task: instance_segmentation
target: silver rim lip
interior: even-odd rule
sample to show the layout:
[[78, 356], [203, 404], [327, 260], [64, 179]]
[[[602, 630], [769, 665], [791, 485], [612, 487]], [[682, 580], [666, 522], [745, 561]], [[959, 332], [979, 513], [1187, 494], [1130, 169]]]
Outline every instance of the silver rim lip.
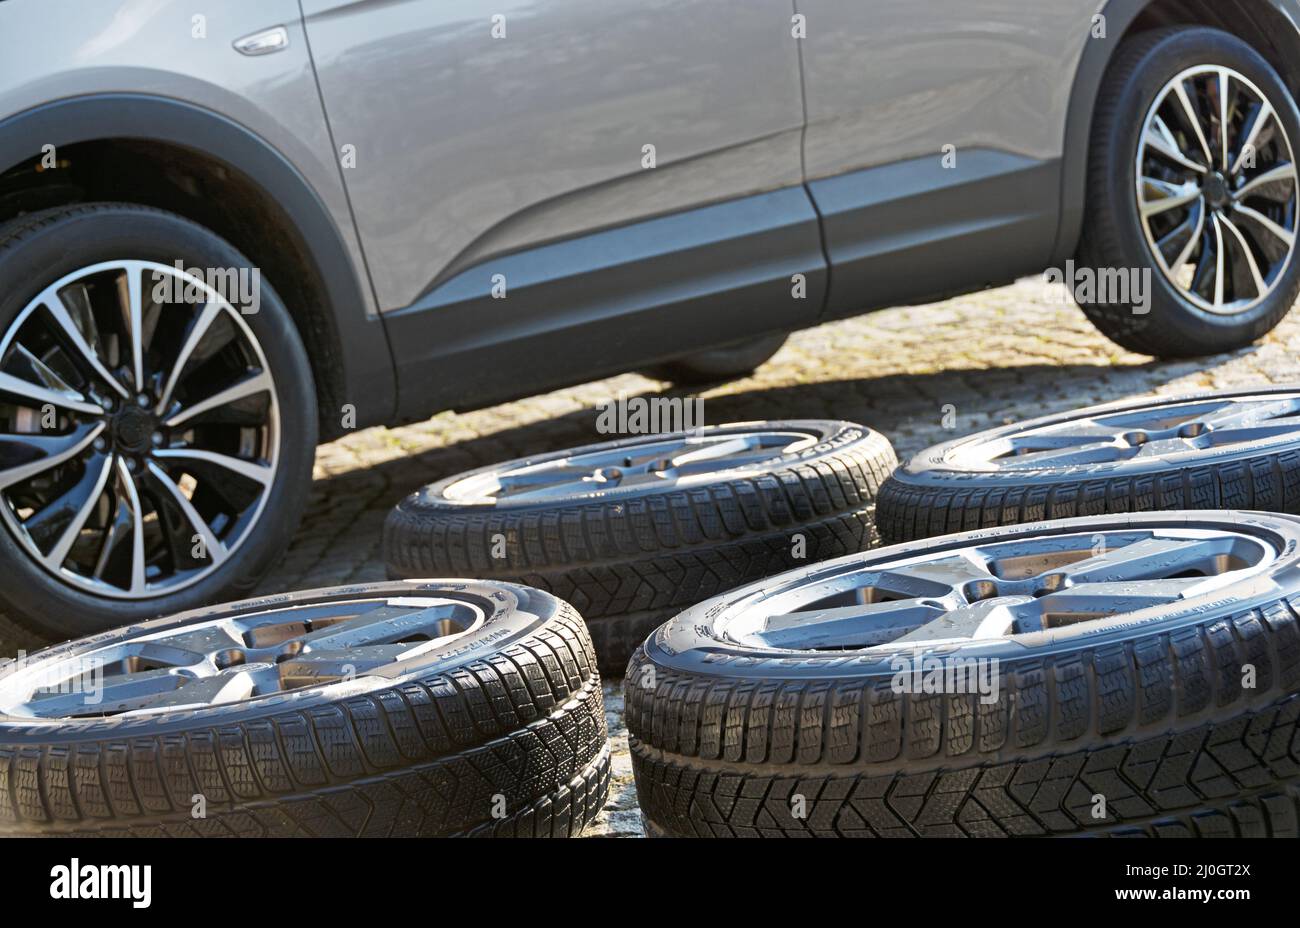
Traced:
[[[1186, 69], [1167, 82], [1146, 113], [1135, 159], [1135, 195], [1140, 223], [1151, 255], [1164, 278], [1182, 298], [1203, 311], [1218, 315], [1237, 315], [1251, 310], [1268, 298], [1287, 271], [1295, 251], [1297, 193], [1300, 192], [1292, 143], [1278, 117], [1278, 112], [1266, 95], [1249, 79], [1232, 69], [1206, 63]], [[1268, 107], [1287, 154], [1292, 188], [1289, 201], [1292, 227], [1286, 253], [1284, 259], [1264, 277], [1265, 289], [1248, 300], [1217, 305], [1199, 295], [1178, 279], [1178, 273], [1194, 253], [1198, 253], [1194, 247], [1205, 228], [1206, 212], [1210, 212], [1216, 241], [1251, 251], [1238, 226], [1218, 208], [1211, 208], [1205, 198], [1204, 190], [1188, 204], [1193, 207], [1199, 206], [1200, 221], [1196, 224], [1185, 250], [1172, 268], [1161, 251], [1151, 227], [1151, 217], [1143, 207], [1145, 160], [1153, 156], [1150, 139], [1161, 134], [1154, 128], [1159, 111], [1171, 94], [1185, 93], [1183, 83], [1192, 77], [1211, 75], [1224, 75], [1249, 89], [1256, 99]], [[1233, 177], [1242, 176], [1237, 164], [1224, 164], [1222, 174], [1231, 183]], [[1236, 192], [1231, 189], [1230, 206], [1239, 206]], [[1213, 171], [1214, 152], [1210, 152], [1211, 164], [1202, 166]], [[1205, 134], [1198, 121], [1197, 131]], [[1217, 293], [1221, 297], [1223, 288], [1219, 285]], [[1249, 266], [1255, 268], [1256, 257]]]
[[[440, 487], [440, 497], [448, 502], [469, 505], [540, 503], [607, 495], [644, 488], [672, 489], [707, 482], [724, 473], [742, 473], [760, 468], [765, 464], [816, 446], [827, 437], [793, 422], [776, 429], [744, 426], [714, 426], [695, 433], [645, 436], [641, 441], [619, 443], [616, 447], [588, 446], [537, 459], [522, 459], [472, 473]], [[657, 464], [679, 462], [672, 469], [656, 470]]]
[[[1286, 421], [1300, 415], [1300, 388], [1254, 393], [1210, 394], [1162, 398], [1114, 407], [1095, 407], [1070, 414], [1020, 423], [935, 448], [935, 457], [918, 456], [907, 468], [913, 474], [936, 468], [1014, 477], [1043, 472], [1158, 470], [1189, 459], [1225, 460], [1236, 454], [1256, 453], [1262, 448], [1296, 443], [1300, 438], [1300, 421]], [[1263, 416], [1257, 423], [1239, 428], [1230, 427], [1234, 415], [1248, 416], [1253, 406]], [[1087, 440], [1069, 444], [1070, 432], [1081, 428], [1111, 431], [1109, 436], [1079, 434]], [[1171, 425], [1168, 421], [1186, 413], [1180, 423]], [[1040, 440], [1046, 451], [1034, 451]], [[1152, 423], [1142, 425], [1144, 414]], [[1218, 405], [1221, 410], [1202, 412]], [[1225, 424], [1215, 428], [1215, 419]], [[1050, 457], [1032, 457], [1046, 452]]]
[[[234, 323], [246, 346], [251, 349], [266, 381], [270, 401], [266, 425], [268, 453], [264, 457], [269, 473], [265, 485], [233, 545], [223, 548], [222, 561], [175, 575], [161, 583], [145, 583], [142, 590], [128, 590], [66, 569], [61, 563], [57, 570], [51, 567], [17, 519], [9, 505], [0, 500], [0, 516], [11, 536], [44, 571], [72, 587], [107, 598], [133, 601], [154, 598], [183, 590], [207, 578], [240, 549], [256, 529], [277, 476], [280, 449], [279, 400], [273, 374], [258, 340], [239, 312], [218, 292], [201, 279], [159, 262], [130, 259], [121, 259], [96, 263], [69, 273], [46, 287], [23, 308], [0, 340], [0, 359], [5, 358], [23, 324], [40, 308], [59, 298], [59, 292], [84, 278], [111, 271], [164, 273], [202, 291], [207, 303], [213, 304]], [[113, 452], [109, 457], [120, 464], [122, 457]], [[176, 386], [176, 380], [171, 379], [168, 392]], [[8, 491], [0, 490], [0, 498]]]
[[[405, 666], [482, 629], [489, 611], [470, 597], [450, 597], [413, 586], [408, 594], [383, 593], [247, 610], [141, 633], [132, 628], [97, 636], [93, 647], [52, 657], [42, 654], [0, 668], [0, 715], [6, 724], [52, 724], [160, 716], [239, 704], [250, 704], [303, 693], [336, 699], [389, 686], [400, 680]], [[279, 634], [283, 627], [302, 623], [305, 616], [317, 626], [295, 634]], [[159, 700], [158, 704], [121, 709], [113, 704], [118, 697], [129, 702]], [[374, 622], [372, 609], [393, 613], [391, 622]], [[99, 679], [98, 701], [82, 698], [95, 689], [85, 681]], [[124, 667], [132, 661], [153, 665], [140, 671]], [[415, 631], [433, 633], [423, 640], [407, 640]], [[358, 642], [341, 650], [332, 646], [344, 639]], [[42, 701], [54, 714], [35, 714]], [[353, 661], [350, 674], [338, 661]], [[187, 686], [196, 690], [195, 698], [183, 694]], [[71, 706], [77, 711], [62, 715], [58, 710]], [[236, 661], [231, 647], [243, 652]], [[285, 674], [295, 685], [283, 686]]]
[[[1212, 529], [1180, 528], [1173, 525], [1115, 524], [1115, 520], [1090, 519], [1096, 528], [1035, 536], [1032, 527], [960, 545], [932, 539], [938, 550], [890, 556], [890, 549], [836, 560], [815, 568], [776, 577], [696, 607], [674, 620], [673, 624], [712, 623], [711, 637], [723, 645], [737, 645], [779, 658], [882, 660], [900, 652], [1034, 646], [1065, 638], [1158, 620], [1163, 606], [1180, 604], [1188, 608], [1239, 583], [1275, 588], [1266, 575], [1284, 553], [1275, 539], [1226, 525]], [[1063, 567], [1057, 565], [1024, 577], [993, 578], [1003, 588], [973, 599], [963, 592], [969, 585], [986, 582], [973, 575], [942, 591], [943, 581], [935, 580], [943, 561], [991, 561], [999, 552], [1019, 559], [1037, 546], [1052, 555], [1093, 550], [1098, 538], [1134, 539]], [[1229, 560], [1226, 572], [1196, 577], [1123, 582], [1087, 580], [1088, 574], [1098, 576], [1107, 555], [1122, 564], [1126, 550], [1156, 559], [1182, 546], [1202, 559], [1222, 556]], [[880, 574], [890, 574], [890, 584], [899, 588], [899, 580], [914, 584], [912, 597], [873, 603], [824, 605], [879, 589]], [[1117, 611], [1100, 616], [1053, 612], [1071, 597], [1078, 597], [1072, 608], [1091, 596], [1093, 608], [1114, 595]], [[1071, 569], [1085, 577], [1083, 582], [1055, 585], [1054, 576], [1068, 575]], [[1043, 628], [1001, 627], [1020, 622], [1022, 617], [1043, 620]], [[1127, 587], [1121, 595], [1097, 587], [1101, 582]], [[1183, 564], [1177, 561], [1164, 572], [1175, 575]], [[855, 635], [866, 643], [851, 647]], [[972, 536], [952, 536], [953, 543]], [[1036, 585], [1050, 591], [1034, 593]], [[1143, 543], [1145, 551], [1129, 547]]]

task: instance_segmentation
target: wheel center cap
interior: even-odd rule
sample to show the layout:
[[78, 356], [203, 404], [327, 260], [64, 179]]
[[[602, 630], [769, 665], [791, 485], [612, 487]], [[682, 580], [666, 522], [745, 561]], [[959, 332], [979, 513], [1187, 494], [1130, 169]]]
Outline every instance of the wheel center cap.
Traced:
[[120, 451], [130, 454], [144, 454], [150, 450], [152, 437], [155, 427], [155, 417], [147, 410], [133, 406], [128, 406], [120, 411], [112, 420], [112, 432], [116, 446]]
[[1221, 173], [1215, 172], [1207, 177], [1203, 186], [1203, 192], [1210, 207], [1218, 210], [1232, 200], [1227, 181]]

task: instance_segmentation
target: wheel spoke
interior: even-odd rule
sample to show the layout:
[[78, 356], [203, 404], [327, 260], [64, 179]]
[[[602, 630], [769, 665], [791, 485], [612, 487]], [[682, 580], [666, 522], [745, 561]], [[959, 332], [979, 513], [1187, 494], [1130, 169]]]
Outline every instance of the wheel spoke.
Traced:
[[926, 624], [895, 639], [892, 644], [928, 644], [953, 639], [988, 639], [1002, 637], [1015, 633], [1019, 620], [1031, 613], [1036, 601], [1030, 596], [1006, 596], [991, 600], [978, 602], [938, 616]]
[[367, 608], [342, 621], [336, 622], [302, 636], [303, 650], [313, 654], [394, 644], [417, 635], [424, 635], [431, 639], [439, 637], [439, 627], [451, 614], [451, 605], [440, 604], [421, 609], [400, 603], [385, 603], [373, 603]]
[[44, 362], [21, 344], [13, 344], [15, 355], [28, 368], [26, 372], [35, 376], [42, 386], [55, 391], [71, 395], [81, 395], [78, 391]]
[[1229, 238], [1237, 243], [1248, 268], [1257, 297], [1263, 297], [1267, 291], [1268, 287], [1252, 251], [1241, 232], [1228, 216], [1222, 215], [1217, 217], [1230, 233]]
[[1218, 72], [1217, 90], [1219, 109], [1219, 137], [1221, 153], [1221, 160], [1220, 164], [1223, 171], [1229, 171], [1229, 140], [1230, 80], [1230, 76], [1227, 70], [1220, 68]]
[[1215, 240], [1215, 276], [1213, 304], [1216, 310], [1222, 307], [1225, 296], [1225, 260], [1223, 236], [1220, 221], [1220, 216], [1216, 213], [1213, 217], [1213, 229]]
[[930, 623], [944, 613], [943, 605], [914, 599], [883, 603], [857, 605], [768, 617], [762, 635], [765, 642], [775, 648], [810, 650], [842, 648], [858, 648], [887, 643], [910, 631]]
[[1248, 219], [1257, 224], [1281, 241], [1289, 248], [1294, 244], [1295, 238], [1294, 234], [1276, 223], [1261, 213], [1247, 206], [1238, 204], [1235, 209], [1234, 213]]
[[60, 390], [39, 386], [0, 371], [0, 394], [6, 395], [28, 401], [19, 405], [28, 405], [32, 408], [38, 408], [47, 404], [87, 415], [99, 416], [104, 412], [99, 405], [87, 401], [83, 395], [77, 392]]
[[1202, 195], [1200, 188], [1194, 182], [1177, 185], [1144, 175], [1142, 182], [1143, 193], [1141, 208], [1143, 216], [1148, 218], [1194, 202], [1200, 199]]
[[1294, 185], [1297, 179], [1297, 173], [1293, 163], [1286, 162], [1277, 165], [1251, 179], [1247, 183], [1234, 193], [1234, 198], [1239, 202], [1252, 195], [1259, 195], [1261, 189], [1276, 183], [1290, 182]]
[[1183, 538], [1160, 538], [1154, 537], [1119, 546], [1111, 547], [1092, 557], [1068, 566], [1062, 572], [1074, 585], [1143, 580], [1168, 576], [1171, 565], [1199, 550]]
[[214, 465], [244, 477], [268, 487], [274, 478], [274, 468], [264, 464], [210, 451], [188, 448], [157, 449], [154, 453], [154, 458], [198, 461]]
[[132, 544], [130, 582], [129, 591], [134, 594], [144, 593], [146, 581], [146, 569], [144, 539], [144, 524], [142, 504], [134, 479], [123, 459], [119, 457], [116, 461], [117, 467], [117, 476], [131, 520]]
[[273, 391], [273, 385], [269, 374], [264, 371], [249, 376], [226, 388], [198, 402], [183, 408], [164, 420], [168, 428], [175, 428], [196, 417], [210, 411], [260, 393]]
[[1170, 265], [1171, 270], [1176, 271], [1189, 261], [1197, 245], [1201, 242], [1204, 231], [1206, 210], [1202, 201], [1195, 210], [1197, 218], [1195, 229], [1192, 236], [1178, 256], [1174, 264]]
[[196, 534], [202, 542], [204, 550], [214, 566], [223, 562], [228, 554], [226, 547], [169, 475], [155, 463], [150, 461], [148, 465], [148, 472], [154, 479], [154, 484], [164, 491], [181, 512]]
[[127, 715], [133, 712], [150, 712], [187, 707], [197, 708], [234, 702], [249, 698], [256, 690], [256, 674], [236, 667], [227, 672], [195, 678], [179, 677], [181, 684], [168, 689], [160, 685], [155, 693], [140, 693], [132, 697], [118, 699], [113, 708], [118, 714]]
[[1173, 90], [1182, 108], [1189, 126], [1193, 131], [1201, 148], [1206, 164], [1211, 165], [1214, 161], [1208, 141], [1202, 127], [1200, 117], [1195, 110], [1187, 93], [1184, 82], [1180, 80], [1175, 83]]
[[[1157, 244], [1159, 256], [1165, 263], [1167, 269], [1175, 271], [1186, 263], [1199, 240], [1204, 227], [1205, 210], [1203, 201], [1198, 201], [1189, 212], [1187, 218], [1163, 237]], [[1175, 250], [1177, 243], [1185, 234], [1186, 238], [1182, 247]]]
[[129, 398], [129, 392], [112, 374], [105, 366], [73, 320], [60, 294], [51, 290], [45, 293], [40, 300], [45, 309], [58, 325], [62, 335], [77, 351], [83, 360], [106, 384], [123, 398]]
[[81, 534], [87, 521], [103, 494], [113, 470], [113, 459], [104, 455], [98, 467], [87, 467], [82, 479], [60, 499], [48, 504], [24, 523], [24, 528], [39, 546], [46, 528], [53, 530], [62, 522], [63, 526], [44, 560], [49, 568], [56, 571], [61, 568]]
[[189, 327], [163, 388], [156, 409], [156, 414], [162, 416], [170, 408], [174, 391], [192, 355], [222, 310], [220, 304], [210, 302], [205, 304]]
[[1247, 153], [1255, 149], [1257, 143], [1263, 127], [1274, 115], [1273, 110], [1268, 101], [1264, 100], [1256, 107], [1249, 127], [1246, 131], [1243, 141], [1232, 163], [1229, 173], [1235, 175], [1240, 170]]
[[138, 265], [128, 264], [118, 279], [118, 296], [124, 330], [129, 345], [133, 379], [136, 391], [143, 391], [145, 385], [143, 364], [144, 340], [142, 277], [142, 270]]
[[51, 436], [40, 434], [0, 435], [0, 490], [16, 485], [65, 463], [85, 451], [104, 430], [103, 422], [85, 426], [69, 435]]
[[1183, 167], [1203, 174], [1208, 172], [1208, 167], [1190, 158], [1181, 151], [1176, 140], [1165, 122], [1157, 114], [1148, 129], [1144, 138], [1144, 142], [1147, 147], [1169, 160]]

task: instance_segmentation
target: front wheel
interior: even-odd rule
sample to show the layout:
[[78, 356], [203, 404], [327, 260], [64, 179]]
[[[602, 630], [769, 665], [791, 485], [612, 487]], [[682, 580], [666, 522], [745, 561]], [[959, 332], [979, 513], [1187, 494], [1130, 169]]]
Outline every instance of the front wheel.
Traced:
[[1078, 258], [1088, 277], [1086, 288], [1069, 279], [1081, 308], [1102, 332], [1124, 348], [1163, 358], [1194, 357], [1242, 348], [1268, 333], [1287, 315], [1300, 289], [1300, 263], [1295, 259], [1297, 224], [1297, 175], [1294, 154], [1300, 135], [1300, 112], [1284, 82], [1260, 55], [1238, 38], [1214, 29], [1177, 27], [1140, 34], [1124, 44], [1108, 72], [1097, 107], [1091, 143], [1086, 218]]
[[128, 204], [87, 204], [26, 215], [0, 227], [0, 570], [0, 607], [12, 618], [46, 635], [77, 636], [246, 594], [287, 546], [305, 504], [318, 430], [312, 373], [288, 310], [250, 261], [213, 233], [176, 215]]

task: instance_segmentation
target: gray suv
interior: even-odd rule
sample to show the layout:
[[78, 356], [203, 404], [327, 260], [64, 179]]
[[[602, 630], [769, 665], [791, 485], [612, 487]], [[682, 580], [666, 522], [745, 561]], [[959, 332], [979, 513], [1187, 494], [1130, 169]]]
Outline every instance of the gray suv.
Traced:
[[1300, 2], [1289, 0], [589, 0], [118, 0], [2, 0], [0, 13], [0, 393], [0, 608], [50, 634], [78, 634], [246, 593], [289, 542], [307, 497], [315, 444], [345, 430], [493, 403], [631, 369], [653, 368], [681, 382], [738, 375], [765, 361], [790, 331], [863, 312], [988, 287], [1050, 267], [1101, 331], [1126, 348], [1167, 358], [1238, 349], [1267, 333], [1290, 309], [1298, 288], [1295, 144], [1300, 137]]

